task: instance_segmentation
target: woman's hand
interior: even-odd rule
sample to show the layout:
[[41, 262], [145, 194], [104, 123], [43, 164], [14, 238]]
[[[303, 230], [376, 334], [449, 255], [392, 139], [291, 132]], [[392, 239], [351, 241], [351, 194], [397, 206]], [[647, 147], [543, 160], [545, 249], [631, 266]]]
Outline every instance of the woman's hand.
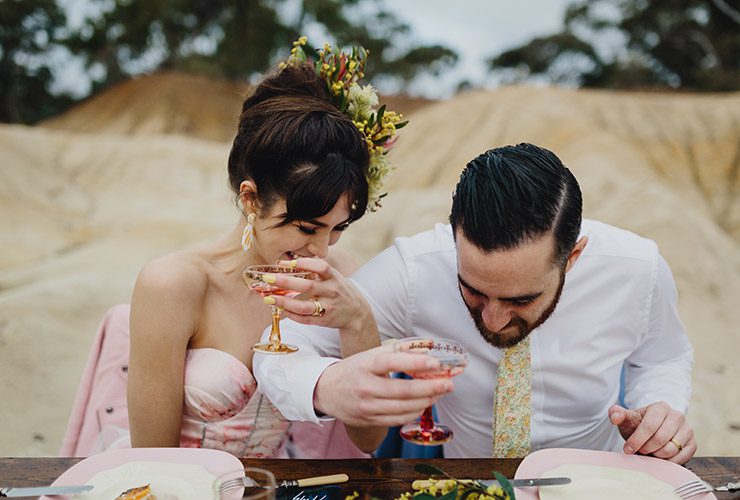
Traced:
[[283, 308], [283, 316], [300, 323], [335, 328], [339, 330], [342, 355], [344, 357], [381, 345], [374, 316], [369, 304], [363, 295], [354, 284], [324, 260], [319, 258], [301, 258], [294, 261], [279, 261], [278, 264], [316, 273], [316, 280], [289, 276], [285, 274], [275, 274], [275, 285], [291, 290], [301, 293], [296, 297], [274, 296], [266, 297], [265, 302]]
[[351, 282], [324, 260], [319, 258], [302, 258], [292, 261], [279, 261], [277, 264], [312, 272], [316, 275], [316, 279], [308, 279], [282, 274], [275, 274], [275, 285], [301, 293], [296, 297], [272, 296], [266, 298], [265, 302], [283, 308], [283, 316], [304, 324], [324, 326], [353, 331], [366, 315], [372, 315], [369, 305], [362, 294]]

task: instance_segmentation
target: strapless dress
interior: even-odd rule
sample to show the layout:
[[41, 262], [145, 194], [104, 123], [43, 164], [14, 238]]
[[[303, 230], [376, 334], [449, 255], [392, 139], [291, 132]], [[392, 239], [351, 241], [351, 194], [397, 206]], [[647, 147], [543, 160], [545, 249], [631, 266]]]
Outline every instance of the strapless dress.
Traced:
[[[180, 446], [216, 449], [226, 451], [238, 457], [267, 458], [288, 458], [286, 447], [290, 424], [265, 396], [257, 390], [257, 383], [249, 369], [240, 361], [229, 353], [213, 348], [187, 349], [185, 366], [183, 412]], [[131, 447], [129, 430], [111, 424], [101, 430], [95, 452], [119, 448]]]
[[187, 350], [184, 383], [184, 408], [180, 444], [184, 447], [198, 447], [225, 450], [239, 457], [265, 458], [277, 456], [287, 437], [290, 424], [263, 394], [258, 391], [256, 381], [247, 367], [232, 355], [214, 348], [201, 348]]

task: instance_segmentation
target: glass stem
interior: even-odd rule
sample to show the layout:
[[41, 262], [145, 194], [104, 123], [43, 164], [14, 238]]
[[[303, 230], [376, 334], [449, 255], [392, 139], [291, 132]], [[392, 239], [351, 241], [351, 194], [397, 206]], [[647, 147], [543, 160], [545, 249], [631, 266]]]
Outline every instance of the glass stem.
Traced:
[[420, 420], [419, 425], [422, 430], [429, 430], [434, 428], [434, 422], [433, 418], [432, 407], [430, 406], [425, 409], [421, 416]]
[[271, 332], [269, 336], [269, 344], [271, 350], [278, 350], [281, 343], [281, 337], [280, 332], [279, 323], [281, 316], [281, 309], [275, 306], [271, 306], [272, 322]]

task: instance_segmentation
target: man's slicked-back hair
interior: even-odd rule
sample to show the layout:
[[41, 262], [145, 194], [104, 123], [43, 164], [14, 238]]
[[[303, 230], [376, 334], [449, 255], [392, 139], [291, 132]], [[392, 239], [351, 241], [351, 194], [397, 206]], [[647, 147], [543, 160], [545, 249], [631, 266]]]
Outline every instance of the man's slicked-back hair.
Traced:
[[455, 235], [459, 228], [465, 238], [484, 251], [509, 250], [527, 242], [535, 240], [552, 231], [556, 242], [553, 260], [556, 264], [564, 264], [575, 244], [580, 232], [582, 213], [582, 200], [580, 188], [574, 176], [551, 151], [528, 143], [523, 143], [515, 146], [505, 146], [487, 151], [469, 162], [463, 171], [454, 193], [450, 221]]

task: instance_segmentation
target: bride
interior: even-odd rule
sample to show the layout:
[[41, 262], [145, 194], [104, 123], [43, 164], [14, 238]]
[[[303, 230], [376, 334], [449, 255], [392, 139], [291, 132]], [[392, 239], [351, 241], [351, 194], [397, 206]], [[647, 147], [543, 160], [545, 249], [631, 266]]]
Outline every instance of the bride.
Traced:
[[[257, 389], [252, 373], [252, 347], [272, 320], [268, 308], [259, 295], [250, 292], [241, 280], [244, 266], [298, 260], [321, 269], [320, 278], [331, 288], [344, 290], [344, 300], [365, 300], [344, 278], [356, 267], [348, 254], [331, 248], [351, 224], [379, 205], [377, 193], [388, 168], [384, 155], [392, 142], [401, 117], [392, 112], [376, 113], [377, 99], [371, 86], [359, 87], [366, 52], [334, 53], [328, 45], [319, 52], [320, 65], [306, 63], [303, 38], [294, 44], [292, 56], [276, 74], [263, 80], [243, 103], [238, 129], [228, 160], [229, 182], [241, 213], [237, 224], [220, 238], [200, 248], [177, 251], [151, 261], [141, 270], [134, 289], [131, 308], [131, 342], [127, 392], [131, 442], [134, 447], [202, 447], [222, 449], [243, 457], [283, 456], [289, 424]], [[312, 300], [303, 301], [287, 313], [334, 327], [347, 318], [331, 317], [333, 297], [322, 297], [318, 286]], [[376, 331], [355, 339], [347, 354], [379, 345]], [[379, 135], [388, 141], [374, 142]]]

